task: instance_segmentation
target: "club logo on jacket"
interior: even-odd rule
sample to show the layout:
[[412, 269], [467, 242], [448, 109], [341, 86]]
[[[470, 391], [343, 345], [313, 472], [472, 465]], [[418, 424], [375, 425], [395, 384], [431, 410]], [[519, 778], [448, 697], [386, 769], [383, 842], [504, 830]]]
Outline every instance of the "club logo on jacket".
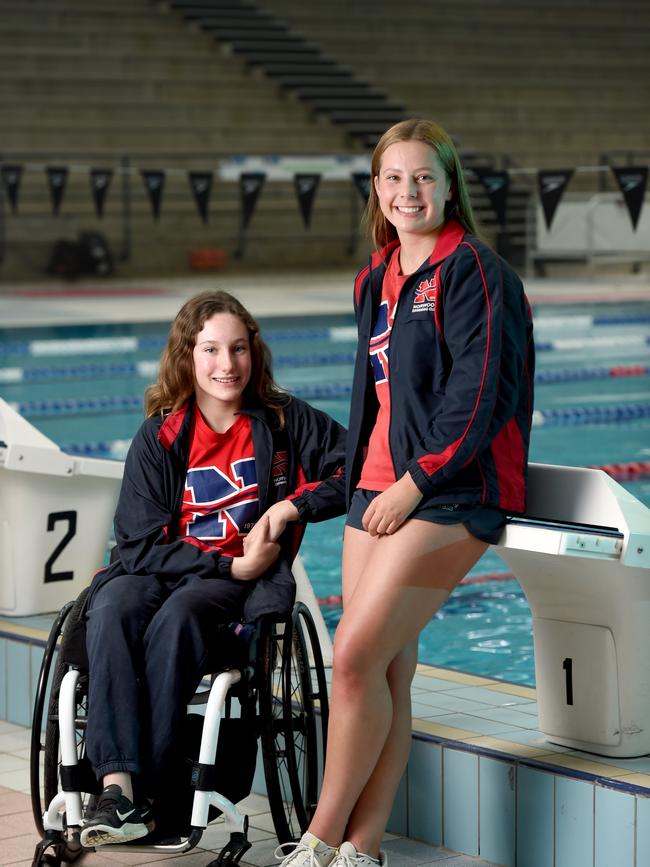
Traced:
[[287, 451], [279, 451], [274, 453], [272, 461], [272, 479], [275, 487], [279, 487], [287, 484], [288, 460]]
[[438, 275], [437, 271], [433, 278], [420, 281], [414, 290], [414, 295], [412, 313], [427, 311], [435, 311], [438, 291], [439, 288]]
[[186, 534], [205, 540], [222, 540], [226, 538], [228, 531], [243, 535], [250, 531], [259, 517], [258, 489], [255, 462], [255, 458], [247, 458], [230, 463], [229, 476], [216, 466], [193, 468], [188, 470], [185, 485], [186, 492], [184, 506], [192, 510], [192, 520], [187, 523]]

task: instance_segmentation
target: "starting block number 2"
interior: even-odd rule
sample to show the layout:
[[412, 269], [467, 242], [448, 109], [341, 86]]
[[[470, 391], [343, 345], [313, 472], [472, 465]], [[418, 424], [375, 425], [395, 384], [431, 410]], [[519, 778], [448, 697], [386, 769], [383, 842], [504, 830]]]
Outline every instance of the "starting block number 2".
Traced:
[[67, 522], [67, 529], [64, 535], [58, 543], [45, 563], [44, 576], [44, 582], [47, 583], [58, 581], [73, 580], [74, 576], [73, 571], [54, 571], [55, 562], [68, 544], [75, 537], [77, 526], [77, 511], [63, 511], [48, 514], [47, 523], [47, 531], [51, 533], [59, 522]]

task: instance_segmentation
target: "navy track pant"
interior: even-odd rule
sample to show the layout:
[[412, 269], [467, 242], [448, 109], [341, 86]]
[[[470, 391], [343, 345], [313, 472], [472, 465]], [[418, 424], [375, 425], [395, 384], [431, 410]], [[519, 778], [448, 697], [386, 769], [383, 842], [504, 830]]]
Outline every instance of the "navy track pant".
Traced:
[[87, 753], [98, 779], [111, 772], [122, 771], [142, 776], [146, 794], [154, 796], [163, 789], [165, 774], [182, 756], [181, 738], [186, 707], [216, 653], [217, 625], [240, 620], [249, 587], [248, 583], [215, 578], [206, 580], [193, 575], [184, 577], [171, 588], [152, 576], [123, 575], [110, 580], [93, 595], [87, 615], [87, 648], [89, 663], [89, 712], [87, 730]]

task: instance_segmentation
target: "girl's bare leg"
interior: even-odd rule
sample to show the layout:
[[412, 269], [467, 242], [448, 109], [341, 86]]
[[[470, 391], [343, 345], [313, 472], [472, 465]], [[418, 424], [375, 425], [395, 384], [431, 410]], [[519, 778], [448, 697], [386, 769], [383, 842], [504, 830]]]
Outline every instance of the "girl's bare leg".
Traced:
[[391, 536], [371, 537], [361, 531], [346, 527], [344, 546], [344, 612], [334, 641], [334, 671], [327, 760], [320, 801], [309, 830], [333, 847], [348, 839], [361, 851], [376, 856], [399, 781], [406, 763], [410, 744], [410, 683], [413, 671], [413, 653], [405, 650], [416, 641], [420, 631], [488, 546], [469, 535], [462, 525], [438, 525], [412, 518]]

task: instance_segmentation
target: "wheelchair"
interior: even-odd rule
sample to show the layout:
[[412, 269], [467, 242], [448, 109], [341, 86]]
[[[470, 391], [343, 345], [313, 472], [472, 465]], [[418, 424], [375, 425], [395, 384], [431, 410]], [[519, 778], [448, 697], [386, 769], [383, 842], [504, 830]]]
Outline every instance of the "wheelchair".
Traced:
[[[261, 744], [263, 769], [272, 820], [279, 843], [296, 842], [307, 827], [315, 809], [326, 747], [328, 700], [324, 665], [316, 627], [308, 607], [299, 600], [287, 617], [267, 616], [239, 631], [226, 626], [217, 627], [229, 632], [229, 653], [218, 671], [208, 672], [188, 708], [188, 714], [187, 781], [183, 828], [174, 828], [165, 840], [165, 828], [156, 829], [156, 839], [109, 845], [111, 851], [184, 853], [197, 846], [208, 823], [222, 813], [231, 839], [209, 867], [238, 863], [250, 846], [247, 836], [248, 819], [235, 805], [250, 793], [255, 771], [258, 740]], [[37, 687], [31, 735], [30, 774], [32, 812], [41, 839], [36, 847], [31, 867], [58, 867], [94, 850], [81, 847], [79, 839], [82, 823], [92, 813], [100, 788], [85, 753], [85, 736], [88, 707], [88, 666], [85, 648], [85, 604], [86, 590], [62, 608], [52, 627], [45, 650]]]

